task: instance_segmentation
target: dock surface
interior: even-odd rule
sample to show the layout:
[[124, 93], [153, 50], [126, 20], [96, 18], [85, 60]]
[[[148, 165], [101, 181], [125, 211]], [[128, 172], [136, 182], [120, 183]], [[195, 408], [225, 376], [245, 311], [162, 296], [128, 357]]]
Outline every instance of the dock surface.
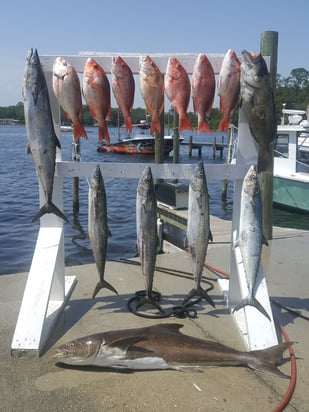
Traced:
[[[170, 371], [155, 371], [123, 372], [88, 369], [84, 370], [57, 366], [51, 356], [55, 347], [72, 339], [98, 332], [115, 329], [141, 327], [159, 323], [178, 323], [184, 325], [182, 331], [187, 335], [213, 340], [244, 351], [243, 343], [213, 274], [205, 269], [204, 275], [213, 279], [214, 289], [209, 292], [216, 305], [215, 310], [205, 302], [195, 305], [197, 318], [148, 319], [135, 316], [128, 310], [127, 303], [137, 290], [144, 289], [144, 283], [137, 257], [127, 261], [107, 261], [105, 277], [119, 292], [118, 296], [105, 289], [100, 291], [96, 299], [90, 298], [98, 279], [95, 264], [66, 267], [66, 275], [77, 275], [78, 282], [67, 307], [57, 325], [45, 351], [40, 358], [12, 358], [9, 352], [27, 277], [27, 273], [0, 276], [1, 327], [0, 342], [0, 410], [5, 412], [34, 411], [168, 411], [172, 410], [185, 411], [271, 411], [279, 404], [289, 385], [289, 380], [279, 378], [263, 372], [257, 372], [245, 367], [209, 367], [202, 373]], [[295, 391], [285, 411], [308, 411], [309, 397], [309, 359], [308, 355], [309, 281], [308, 268], [309, 232], [291, 229], [274, 228], [269, 247], [263, 247], [262, 263], [272, 303], [273, 313], [277, 323], [283, 325], [294, 344], [294, 349], [297, 360], [297, 381]], [[157, 256], [157, 268], [154, 279], [154, 289], [162, 294], [162, 302], [168, 306], [178, 304], [193, 287], [193, 280], [191, 276], [191, 258], [187, 253], [165, 243], [164, 253]], [[206, 262], [224, 272], [229, 272], [231, 222], [212, 217], [210, 223], [215, 242], [209, 244]], [[290, 374], [289, 356], [287, 351], [284, 357], [288, 360], [279, 367], [286, 374]], [[294, 314], [283, 307], [294, 308]]]

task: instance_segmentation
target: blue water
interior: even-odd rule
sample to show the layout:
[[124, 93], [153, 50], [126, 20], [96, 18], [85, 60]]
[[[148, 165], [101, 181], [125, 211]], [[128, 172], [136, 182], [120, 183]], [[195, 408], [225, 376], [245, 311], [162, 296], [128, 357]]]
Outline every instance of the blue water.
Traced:
[[[26, 154], [26, 130], [24, 126], [14, 125], [10, 126], [0, 125], [0, 253], [0, 274], [5, 274], [29, 271], [39, 228], [39, 223], [31, 223], [32, 218], [39, 208], [38, 191], [38, 182], [31, 156]], [[112, 235], [108, 241], [108, 259], [130, 258], [134, 255], [136, 234], [135, 221], [135, 207], [137, 179], [111, 179], [105, 179], [109, 222], [108, 223]], [[76, 265], [94, 262], [87, 234], [88, 206], [88, 183], [86, 178], [80, 179], [79, 191], [80, 209], [78, 217], [74, 217], [72, 207], [72, 181], [68, 178], [64, 178], [64, 211], [69, 220], [70, 224], [65, 223], [64, 227], [65, 245], [65, 265]], [[81, 160], [95, 162], [136, 162], [153, 163], [153, 158], [148, 156], [107, 154], [96, 152], [97, 128], [87, 128], [89, 141], [81, 140]], [[232, 213], [232, 205], [233, 185], [231, 181], [228, 186], [227, 202], [221, 203], [221, 189], [222, 181], [208, 182], [208, 188], [210, 196], [210, 213], [224, 219], [231, 219]], [[290, 212], [274, 209], [273, 220], [274, 225], [296, 228], [301, 228], [309, 230], [309, 216], [294, 214]], [[62, 133], [62, 160], [71, 160], [71, 133]], [[194, 163], [198, 162], [197, 151], [193, 152], [192, 159], [188, 155], [188, 146], [181, 146], [179, 161], [183, 163]], [[205, 163], [224, 162], [218, 158], [213, 160], [212, 149], [203, 147], [202, 158]], [[195, 134], [192, 139], [197, 142], [206, 140], [212, 143], [212, 137], [199, 136]], [[117, 130], [110, 128], [111, 141], [117, 141]], [[186, 141], [189, 136], [190, 132], [182, 134]], [[172, 163], [172, 154], [165, 160]]]
[[[39, 208], [38, 191], [38, 181], [31, 155], [26, 155], [26, 130], [24, 126], [11, 125], [13, 126], [0, 125], [0, 132], [0, 234], [1, 238], [0, 249], [1, 274], [17, 273], [29, 270], [39, 228], [39, 224], [30, 221]], [[136, 234], [135, 221], [135, 206], [137, 179], [111, 179], [105, 179], [109, 222], [109, 228], [112, 234], [108, 242], [108, 259], [130, 258], [134, 255]], [[64, 212], [69, 220], [70, 224], [65, 223], [64, 227], [65, 239], [65, 259], [66, 265], [74, 265], [94, 262], [87, 234], [88, 204], [88, 183], [86, 178], [80, 179], [79, 191], [80, 201], [80, 209], [78, 217], [74, 219], [72, 207], [72, 181], [68, 178], [64, 178]], [[89, 141], [81, 140], [81, 161], [132, 162], [153, 163], [153, 158], [148, 156], [107, 154], [96, 152], [97, 128], [87, 128]], [[232, 211], [232, 183], [229, 187], [227, 202], [223, 205], [220, 200], [221, 188], [221, 182], [208, 182], [210, 197], [211, 214], [230, 220]], [[62, 160], [71, 160], [71, 147], [72, 139], [70, 133], [62, 133]], [[195, 163], [199, 160], [196, 151], [190, 159], [187, 147], [181, 146], [180, 151], [180, 163]], [[215, 162], [212, 158], [212, 149], [203, 148], [203, 160], [210, 163]], [[110, 129], [111, 141], [117, 141], [117, 129]], [[194, 140], [202, 140], [206, 138], [194, 136]], [[166, 160], [172, 162], [171, 156]], [[188, 138], [189, 134], [183, 136]]]

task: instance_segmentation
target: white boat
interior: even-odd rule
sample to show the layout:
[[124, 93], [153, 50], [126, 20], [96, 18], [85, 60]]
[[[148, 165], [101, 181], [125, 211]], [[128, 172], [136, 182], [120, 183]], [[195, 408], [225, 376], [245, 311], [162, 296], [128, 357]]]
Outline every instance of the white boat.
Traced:
[[[273, 190], [273, 201], [275, 206], [291, 209], [291, 210], [304, 213], [309, 213], [309, 105], [307, 111], [286, 109], [284, 104], [281, 123], [277, 128], [277, 137], [274, 150], [274, 167]], [[288, 119], [288, 124], [286, 124], [286, 116]]]

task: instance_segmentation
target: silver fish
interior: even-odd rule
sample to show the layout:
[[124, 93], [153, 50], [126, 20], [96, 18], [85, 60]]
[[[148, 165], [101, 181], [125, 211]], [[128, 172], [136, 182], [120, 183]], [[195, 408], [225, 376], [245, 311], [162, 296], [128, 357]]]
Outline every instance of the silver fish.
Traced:
[[68, 221], [66, 217], [63, 213], [52, 201], [56, 155], [56, 146], [60, 147], [60, 143], [54, 129], [47, 85], [38, 54], [36, 49], [29, 49], [26, 59], [23, 88], [24, 111], [27, 134], [27, 152], [31, 153], [39, 179], [41, 183], [45, 197], [46, 202], [32, 220], [35, 221], [47, 213], [53, 213], [64, 220]]
[[193, 289], [185, 300], [185, 302], [195, 295], [201, 296], [206, 300], [215, 308], [215, 305], [213, 301], [206, 291], [203, 290], [200, 285], [207, 252], [208, 244], [209, 240], [212, 240], [212, 235], [210, 230], [209, 213], [209, 198], [206, 177], [204, 169], [203, 162], [200, 161], [194, 171], [189, 184], [188, 211], [188, 216], [186, 242], [188, 249], [192, 257], [193, 267], [193, 273], [195, 284], [195, 289]]
[[276, 120], [274, 98], [269, 74], [265, 60], [260, 53], [256, 54], [245, 50], [241, 53], [243, 58], [241, 65], [240, 85], [241, 105], [244, 111], [252, 135], [259, 146], [258, 161], [257, 169], [259, 173], [263, 171], [268, 171], [272, 163], [271, 144], [276, 136]]
[[107, 215], [106, 196], [104, 182], [99, 165], [97, 165], [94, 170], [91, 178], [88, 199], [89, 204], [88, 207], [88, 233], [96, 265], [100, 279], [96, 286], [92, 296], [94, 298], [101, 288], [106, 288], [118, 294], [115, 288], [107, 282], [104, 278], [107, 248], [108, 234]]
[[156, 221], [157, 219], [157, 213], [156, 196], [151, 169], [148, 165], [144, 170], [137, 185], [136, 211], [137, 252], [140, 258], [143, 276], [144, 276], [146, 289], [146, 294], [145, 299], [141, 300], [139, 307], [144, 304], [149, 303], [161, 311], [162, 311], [161, 307], [154, 299], [152, 295], [153, 282], [155, 267], [158, 241]]
[[252, 369], [263, 370], [280, 377], [288, 378], [275, 366], [282, 361], [282, 353], [291, 346], [292, 342], [282, 343], [266, 349], [247, 352], [234, 349], [213, 341], [205, 340], [186, 335], [180, 332], [181, 324], [160, 324], [142, 328], [118, 330], [95, 334], [77, 339], [64, 344], [56, 348], [54, 357], [57, 359], [57, 363], [79, 366], [92, 366], [106, 368], [140, 370], [150, 370], [171, 369], [181, 371], [200, 371], [209, 366], [247, 366]]
[[249, 292], [248, 296], [241, 301], [232, 311], [236, 311], [245, 306], [250, 305], [254, 307], [270, 320], [270, 318], [267, 312], [254, 296], [254, 289], [259, 268], [262, 248], [263, 243], [268, 245], [267, 241], [264, 237], [262, 231], [262, 205], [256, 168], [253, 164], [249, 169], [243, 181], [241, 196], [239, 230], [239, 235], [237, 240], [235, 246], [239, 246], [246, 276]]

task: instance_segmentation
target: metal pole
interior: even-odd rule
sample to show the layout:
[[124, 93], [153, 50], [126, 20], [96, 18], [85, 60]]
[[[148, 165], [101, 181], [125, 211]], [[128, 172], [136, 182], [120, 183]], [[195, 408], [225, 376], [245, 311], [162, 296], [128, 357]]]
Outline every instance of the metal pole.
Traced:
[[[72, 188], [72, 198], [73, 216], [75, 216], [76, 217], [79, 213], [79, 178], [77, 177], [73, 177]], [[72, 160], [75, 161], [79, 162], [80, 160], [80, 141], [75, 142], [73, 137], [72, 148]]]

